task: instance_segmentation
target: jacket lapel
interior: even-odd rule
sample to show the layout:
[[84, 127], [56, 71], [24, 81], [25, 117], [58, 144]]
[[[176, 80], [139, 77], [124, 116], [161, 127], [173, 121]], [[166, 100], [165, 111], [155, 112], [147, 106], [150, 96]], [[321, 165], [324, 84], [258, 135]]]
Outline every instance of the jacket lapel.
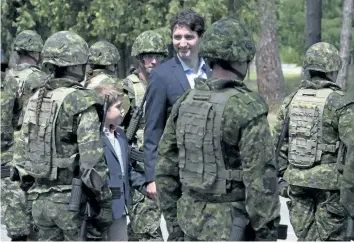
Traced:
[[124, 161], [120, 161], [120, 163], [123, 163], [123, 167], [125, 171], [125, 175], [127, 175], [128, 168], [127, 163], [128, 160], [127, 155], [128, 154], [127, 149], [127, 142], [122, 135], [119, 134], [119, 132], [116, 132], [115, 134], [118, 139], [120, 148], [121, 149], [122, 159]]
[[104, 136], [104, 144], [109, 148], [112, 153], [116, 158], [119, 162], [119, 160], [118, 157], [112, 145], [107, 136]]
[[181, 64], [177, 57], [174, 58], [175, 62], [173, 64], [173, 73], [179, 82], [182, 87], [183, 90], [185, 91], [191, 88], [189, 82]]

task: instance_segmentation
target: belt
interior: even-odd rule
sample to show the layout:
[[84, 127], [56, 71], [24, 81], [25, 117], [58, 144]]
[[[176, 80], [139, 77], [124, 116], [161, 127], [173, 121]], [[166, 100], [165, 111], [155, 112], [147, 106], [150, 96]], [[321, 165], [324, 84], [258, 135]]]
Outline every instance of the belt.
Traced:
[[121, 188], [119, 187], [110, 187], [110, 188], [112, 195], [112, 199], [119, 199], [121, 198], [123, 193], [121, 192]]
[[246, 200], [245, 199], [245, 192], [243, 191], [239, 191], [231, 192], [227, 194], [216, 195], [211, 193], [202, 193], [194, 191], [194, 190], [187, 189], [183, 191], [185, 193], [193, 198], [197, 201], [213, 203], [233, 202]]

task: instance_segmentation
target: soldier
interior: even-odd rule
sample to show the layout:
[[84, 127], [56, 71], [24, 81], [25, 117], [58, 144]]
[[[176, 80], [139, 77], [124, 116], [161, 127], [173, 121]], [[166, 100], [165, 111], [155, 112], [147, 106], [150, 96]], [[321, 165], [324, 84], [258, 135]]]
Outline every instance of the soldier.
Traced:
[[245, 240], [276, 241], [280, 210], [275, 163], [272, 140], [267, 119], [268, 108], [263, 99], [256, 93], [249, 90], [242, 81], [246, 76], [248, 63], [254, 58], [255, 48], [252, 38], [244, 26], [235, 20], [228, 18], [216, 22], [204, 33], [200, 46], [200, 54], [207, 59], [212, 69], [212, 78], [196, 80], [195, 90], [189, 90], [180, 97], [173, 107], [158, 148], [158, 157], [155, 169], [157, 189], [162, 212], [166, 220], [170, 240], [207, 241], [238, 241]]
[[[147, 86], [147, 78], [149, 74], [167, 55], [167, 50], [165, 45], [161, 36], [153, 31], [145, 31], [137, 37], [132, 47], [131, 56], [135, 58], [135, 62], [137, 66], [129, 76], [124, 81], [125, 87], [128, 87], [128, 94], [131, 100], [132, 108], [141, 106], [142, 103], [146, 103], [143, 99]], [[133, 198], [132, 209], [130, 214], [129, 235], [129, 240], [142, 241], [147, 241], [152, 240], [163, 241], [162, 234], [160, 227], [160, 223], [161, 213], [156, 202], [146, 197], [137, 191], [132, 190]], [[140, 125], [133, 146], [141, 149], [143, 144], [144, 124], [144, 118], [140, 116]], [[143, 172], [144, 165], [142, 161], [137, 161], [136, 170]]]
[[112, 44], [106, 41], [100, 41], [95, 43], [90, 47], [89, 52], [89, 58], [88, 65], [89, 63], [89, 68], [84, 86], [90, 89], [94, 89], [96, 87], [100, 84], [109, 84], [114, 86], [118, 86], [120, 82], [117, 78], [117, 71], [118, 63], [120, 56], [117, 48]]
[[7, 230], [8, 236], [14, 240], [18, 240], [25, 239], [28, 234], [28, 240], [37, 240], [37, 233], [35, 227], [28, 225], [33, 223], [30, 210], [26, 209], [25, 195], [25, 191], [31, 184], [20, 186], [19, 182], [14, 182], [9, 179], [11, 166], [9, 162], [12, 161], [14, 144], [16, 139], [14, 138], [22, 126], [23, 108], [26, 107], [29, 97], [33, 94], [35, 89], [39, 86], [41, 80], [46, 74], [40, 70], [38, 66], [39, 56], [43, 46], [43, 40], [35, 31], [25, 30], [17, 35], [13, 44], [13, 50], [12, 55], [17, 61], [13, 68], [9, 69], [2, 83], [1, 102], [1, 156], [2, 182], [1, 188], [2, 196], [2, 212], [4, 212], [4, 220]]
[[[42, 51], [43, 65], [50, 66], [51, 74], [46, 78], [38, 91], [30, 99], [24, 117], [20, 136], [15, 146], [13, 161], [21, 183], [31, 180], [35, 181], [34, 185], [28, 190], [28, 200], [33, 200], [32, 213], [35, 224], [39, 229], [38, 241], [77, 241], [79, 237], [80, 227], [83, 222], [81, 212], [85, 211], [84, 208], [79, 208], [84, 197], [78, 197], [77, 210], [68, 211], [69, 200], [77, 198], [76, 194], [70, 195], [73, 190], [72, 181], [76, 178], [80, 178], [88, 201], [96, 210], [87, 210], [96, 223], [95, 231], [104, 234], [112, 220], [111, 192], [104, 182], [108, 179], [108, 170], [104, 158], [103, 147], [100, 135], [100, 120], [96, 108], [99, 103], [93, 91], [82, 88], [79, 82], [84, 79], [85, 68], [88, 58], [88, 45], [81, 37], [74, 33], [67, 31], [60, 31], [49, 37], [45, 43]], [[81, 239], [86, 236], [80, 234]]]
[[[352, 148], [354, 143], [353, 129], [354, 109], [353, 99], [346, 96], [335, 82], [341, 66], [341, 60], [337, 50], [333, 45], [323, 42], [312, 45], [306, 52], [303, 67], [306, 79], [302, 80], [300, 89], [285, 99], [278, 114], [278, 120], [274, 130], [283, 146], [279, 146], [279, 158], [278, 156], [281, 195], [291, 199], [287, 203], [290, 215], [290, 220], [299, 241], [344, 241], [346, 225], [346, 213], [340, 202], [340, 188], [341, 176], [337, 169], [341, 167], [343, 155], [341, 147]], [[348, 153], [345, 160], [345, 164], [353, 162], [352, 150], [348, 149]], [[347, 204], [352, 206], [352, 200]]]

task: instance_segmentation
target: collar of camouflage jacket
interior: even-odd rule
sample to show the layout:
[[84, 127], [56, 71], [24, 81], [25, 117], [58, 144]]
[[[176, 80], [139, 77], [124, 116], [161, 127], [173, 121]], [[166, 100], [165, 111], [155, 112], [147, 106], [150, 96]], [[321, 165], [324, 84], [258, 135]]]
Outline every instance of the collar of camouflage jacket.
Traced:
[[195, 88], [205, 90], [219, 90], [229, 88], [233, 88], [237, 87], [242, 88], [246, 88], [245, 84], [241, 80], [237, 80], [217, 79], [209, 79], [207, 80], [199, 79], [197, 83], [196, 81], [196, 84]]
[[341, 87], [339, 86], [335, 83], [324, 79], [316, 78], [315, 79], [307, 80], [302, 80], [301, 83], [301, 88], [316, 89], [330, 88], [334, 90], [341, 90]]
[[67, 78], [53, 78], [55, 79], [51, 79], [48, 83], [48, 86], [53, 89], [55, 89], [61, 87], [66, 87], [79, 86], [83, 87], [82, 86], [78, 81]]
[[38, 66], [26, 63], [20, 63], [22, 64], [18, 64], [14, 66], [14, 70], [19, 71], [24, 70], [24, 69], [33, 67], [37, 69], [39, 69], [39, 68]]

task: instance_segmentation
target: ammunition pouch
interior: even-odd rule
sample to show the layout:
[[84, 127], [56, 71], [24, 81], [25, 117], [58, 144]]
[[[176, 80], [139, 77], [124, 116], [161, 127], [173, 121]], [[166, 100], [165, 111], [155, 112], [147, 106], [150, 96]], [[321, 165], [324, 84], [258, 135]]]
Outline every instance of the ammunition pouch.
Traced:
[[80, 212], [81, 203], [84, 201], [85, 197], [84, 192], [83, 194], [82, 184], [83, 184], [81, 179], [75, 178], [73, 178], [72, 183], [72, 187], [70, 200], [69, 201], [68, 210], [74, 212]]
[[129, 158], [134, 161], [144, 162], [144, 153], [143, 151], [138, 149], [139, 148], [130, 147], [129, 152]]
[[115, 199], [120, 199], [122, 195], [121, 188], [119, 187], [110, 187], [111, 193], [112, 193], [112, 197], [113, 201]]
[[241, 215], [234, 218], [232, 224], [230, 236], [230, 241], [245, 241], [249, 239], [246, 239], [246, 230], [249, 224], [249, 219], [246, 217]]
[[11, 171], [10, 167], [9, 167], [5, 165], [1, 165], [1, 179], [4, 179], [10, 177], [10, 171]]

